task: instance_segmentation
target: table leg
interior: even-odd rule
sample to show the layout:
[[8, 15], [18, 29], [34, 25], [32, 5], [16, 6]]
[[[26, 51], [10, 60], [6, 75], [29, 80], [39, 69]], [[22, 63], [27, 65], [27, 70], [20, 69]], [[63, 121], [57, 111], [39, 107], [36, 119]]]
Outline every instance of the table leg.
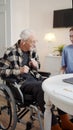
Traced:
[[49, 102], [49, 98], [47, 94], [45, 92], [44, 96], [45, 104], [46, 102], [45, 106], [44, 119], [44, 130], [51, 130], [51, 122], [52, 116], [51, 109], [52, 105], [50, 101]]

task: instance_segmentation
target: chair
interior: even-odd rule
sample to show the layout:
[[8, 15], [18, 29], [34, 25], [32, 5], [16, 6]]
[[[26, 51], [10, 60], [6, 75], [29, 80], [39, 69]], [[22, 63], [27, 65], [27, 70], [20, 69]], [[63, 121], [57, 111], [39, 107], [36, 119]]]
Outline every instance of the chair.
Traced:
[[[0, 129], [3, 130], [15, 130], [17, 122], [19, 123], [26, 124], [26, 130], [30, 130], [33, 126], [33, 122], [34, 120], [38, 120], [39, 121], [40, 129], [43, 130], [42, 121], [41, 119], [42, 115], [40, 109], [39, 111], [39, 107], [36, 101], [33, 100], [32, 95], [26, 94], [23, 96], [22, 92], [20, 88], [21, 86], [17, 83], [15, 79], [11, 78], [13, 79], [9, 78], [11, 79], [7, 78], [6, 78], [5, 77], [4, 82], [6, 82], [6, 84], [4, 83], [5, 84], [0, 84]], [[24, 119], [23, 118], [29, 111], [30, 113], [30, 120], [26, 122], [22, 120]], [[43, 72], [39, 72], [45, 77], [43, 78], [48, 77], [50, 76], [50, 73]]]

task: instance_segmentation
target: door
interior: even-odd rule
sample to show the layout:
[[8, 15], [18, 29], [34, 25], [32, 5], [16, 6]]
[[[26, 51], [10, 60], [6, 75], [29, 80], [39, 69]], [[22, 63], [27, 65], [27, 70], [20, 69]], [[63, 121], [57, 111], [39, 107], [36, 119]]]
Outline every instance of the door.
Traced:
[[2, 57], [6, 48], [7, 48], [7, 46], [11, 40], [11, 33], [10, 20], [10, 0], [0, 0], [0, 57]]

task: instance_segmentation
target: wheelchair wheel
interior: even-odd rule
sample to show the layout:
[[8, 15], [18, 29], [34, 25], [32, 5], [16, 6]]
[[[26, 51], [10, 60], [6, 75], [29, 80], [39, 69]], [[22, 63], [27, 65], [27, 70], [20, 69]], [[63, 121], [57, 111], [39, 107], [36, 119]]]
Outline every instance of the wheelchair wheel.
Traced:
[[6, 85], [0, 85], [0, 129], [3, 130], [15, 130], [16, 125], [17, 121], [16, 108], [15, 102], [11, 91], [10, 90]]

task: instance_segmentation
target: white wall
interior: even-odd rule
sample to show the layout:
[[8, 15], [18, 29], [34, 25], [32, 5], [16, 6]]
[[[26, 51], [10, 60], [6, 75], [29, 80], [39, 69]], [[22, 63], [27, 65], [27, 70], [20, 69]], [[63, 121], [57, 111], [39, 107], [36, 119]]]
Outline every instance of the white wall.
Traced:
[[[38, 45], [38, 49], [39, 53], [42, 66], [41, 70], [42, 69], [44, 68], [43, 64], [44, 66], [44, 61], [45, 55], [48, 55], [50, 50], [49, 48], [54, 48], [51, 46], [57, 46], [57, 44], [67, 44], [69, 41], [68, 32], [69, 28], [61, 28], [53, 29], [53, 10], [62, 9], [68, 8], [72, 7], [72, 0], [64, 0], [66, 1], [62, 0], [30, 0], [30, 15], [29, 13], [30, 19], [30, 27], [36, 31], [39, 41]], [[44, 35], [49, 32], [51, 32], [55, 33], [56, 39], [56, 41], [55, 42], [50, 44], [51, 43], [46, 42], [44, 39]]]
[[[44, 66], [44, 62], [45, 56], [49, 54], [50, 48], [54, 48], [54, 46], [57, 46], [59, 44], [67, 44], [69, 43], [69, 39], [68, 34], [69, 28], [61, 28], [53, 29], [53, 10], [69, 8], [73, 7], [72, 6], [72, 0], [64, 0], [66, 1], [62, 0], [11, 0], [11, 35], [12, 33], [11, 37], [12, 45], [17, 40], [22, 29], [26, 28], [30, 27], [29, 28], [33, 29], [36, 33], [37, 37], [39, 41], [38, 45], [37, 43], [37, 48], [40, 58], [40, 59], [42, 66], [41, 65], [41, 70], [43, 70]], [[52, 43], [51, 44], [45, 41], [44, 39], [44, 35], [49, 32], [54, 32], [56, 37], [56, 41], [55, 41]]]
[[25, 28], [29, 27], [29, 0], [11, 0], [11, 44], [13, 44], [18, 40], [20, 32]]

